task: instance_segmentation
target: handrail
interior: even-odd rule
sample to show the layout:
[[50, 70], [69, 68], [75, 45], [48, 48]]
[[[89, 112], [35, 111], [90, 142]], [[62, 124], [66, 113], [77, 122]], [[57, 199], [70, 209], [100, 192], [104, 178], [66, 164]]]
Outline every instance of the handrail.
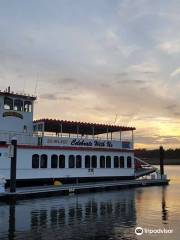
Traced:
[[[132, 143], [133, 142], [129, 139], [121, 139], [121, 140], [118, 138], [113, 137], [112, 139], [110, 138], [107, 139], [106, 137], [102, 137], [101, 135], [101, 137], [95, 136], [94, 137], [90, 135], [89, 135], [85, 137], [80, 136], [82, 135], [77, 136], [76, 134], [72, 135], [69, 137], [69, 135], [68, 134], [64, 134], [60, 135], [62, 134], [57, 135], [49, 133], [44, 133], [43, 137], [51, 137], [61, 139], [61, 138], [76, 138], [80, 139], [99, 140], [116, 141], [121, 142], [128, 142]], [[42, 133], [40, 134], [37, 132], [27, 133], [23, 132], [9, 131], [1, 131], [0, 129], [0, 136], [3, 135], [9, 135], [14, 134], [20, 136], [29, 136], [33, 137], [34, 136], [38, 137], [42, 137]]]
[[148, 163], [137, 157], [134, 157], [134, 159], [139, 161], [140, 162], [144, 164], [142, 166], [146, 168], [146, 166], [151, 168], [155, 170], [157, 172], [159, 172], [159, 169], [156, 167]]
[[14, 132], [0, 131], [0, 141], [5, 141], [10, 144], [12, 137], [16, 137], [18, 141], [19, 144], [33, 144], [38, 145], [40, 141], [42, 145], [47, 145], [58, 144], [64, 145], [63, 142], [63, 140], [68, 140], [68, 143], [65, 144], [69, 145], [67, 144], [71, 145], [71, 140], [74, 140], [76, 137], [76, 141], [77, 140], [91, 141], [93, 143], [94, 140], [94, 146], [96, 143], [95, 141], [106, 142], [107, 145], [108, 141], [112, 141], [113, 146], [112, 149], [115, 148], [132, 149], [132, 142], [130, 141], [128, 141], [128, 146], [122, 144], [126, 141], [114, 140], [113, 138], [112, 140], [104, 139], [83, 138], [78, 138], [75, 136], [51, 136], [44, 136], [40, 135], [37, 133], [32, 133]]

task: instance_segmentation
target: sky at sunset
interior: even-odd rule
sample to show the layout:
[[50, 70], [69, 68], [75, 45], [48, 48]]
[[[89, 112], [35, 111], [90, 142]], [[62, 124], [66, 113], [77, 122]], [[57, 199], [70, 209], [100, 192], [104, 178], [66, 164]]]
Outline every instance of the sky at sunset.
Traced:
[[154, 148], [162, 145], [167, 148], [172, 147], [180, 147], [180, 18], [180, 0], [170, 0], [64, 0], [33, 0], [29, 1], [17, 0], [0, 0], [0, 89], [4, 90], [9, 84], [14, 91], [37, 94], [38, 100], [35, 105], [35, 119], [43, 117], [133, 126], [137, 128], [135, 135], [136, 147]]

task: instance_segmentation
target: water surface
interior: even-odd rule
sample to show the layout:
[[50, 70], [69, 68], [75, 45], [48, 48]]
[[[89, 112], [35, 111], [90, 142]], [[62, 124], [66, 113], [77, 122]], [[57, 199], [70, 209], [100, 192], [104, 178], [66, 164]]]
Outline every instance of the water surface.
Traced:
[[[54, 197], [39, 199], [20, 201], [15, 205], [7, 205], [0, 202], [0, 239], [60, 239], [72, 240], [91, 239], [125, 239], [179, 239], [180, 233], [180, 166], [167, 166], [166, 171], [171, 179], [170, 186], [148, 187], [124, 190], [74, 195]], [[138, 226], [150, 229], [173, 229], [173, 234], [143, 234], [140, 236], [135, 235], [135, 228]]]

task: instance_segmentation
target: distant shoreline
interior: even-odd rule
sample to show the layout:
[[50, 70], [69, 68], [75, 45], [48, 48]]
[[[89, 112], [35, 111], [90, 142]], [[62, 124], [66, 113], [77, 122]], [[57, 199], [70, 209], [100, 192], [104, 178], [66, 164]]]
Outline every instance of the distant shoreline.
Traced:
[[[164, 165], [180, 165], [180, 159], [164, 159]], [[155, 165], [159, 165], [159, 159], [155, 158], [141, 158], [141, 159], [150, 164]]]

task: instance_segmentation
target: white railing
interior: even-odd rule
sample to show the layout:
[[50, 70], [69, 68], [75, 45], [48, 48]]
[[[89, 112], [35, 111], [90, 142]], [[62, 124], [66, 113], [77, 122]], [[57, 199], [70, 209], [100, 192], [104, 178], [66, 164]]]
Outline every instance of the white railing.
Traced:
[[0, 132], [0, 141], [8, 143], [10, 143], [13, 138], [16, 138], [18, 143], [20, 144], [24, 144], [37, 145], [38, 143], [38, 136], [34, 136], [31, 134], [24, 133], [10, 132]]
[[[110, 135], [109, 135], [107, 139], [107, 135], [89, 135], [73, 134], [64, 133], [60, 134], [62, 133], [45, 132], [44, 135], [44, 136], [48, 137], [67, 138], [72, 138], [87, 139], [104, 140], [109, 140], [109, 141], [113, 140], [117, 141], [121, 141], [119, 137], [115, 136], [117, 137], [112, 136], [112, 139]], [[128, 139], [124, 138], [121, 140], [125, 142], [130, 142], [131, 140], [127, 138]], [[41, 133], [42, 132], [37, 132], [36, 131], [37, 135]]]
[[10, 143], [13, 138], [17, 139], [18, 144], [36, 145], [55, 146], [64, 146], [91, 147], [102, 147], [122, 149], [132, 149], [133, 147], [132, 142], [126, 140], [120, 141], [120, 140], [96, 138], [84, 137], [74, 135], [69, 137], [66, 135], [55, 136], [49, 135], [42, 136], [42, 134], [33, 133], [33, 134], [24, 133], [10, 132], [4, 132], [0, 131], [0, 141], [8, 143]]

